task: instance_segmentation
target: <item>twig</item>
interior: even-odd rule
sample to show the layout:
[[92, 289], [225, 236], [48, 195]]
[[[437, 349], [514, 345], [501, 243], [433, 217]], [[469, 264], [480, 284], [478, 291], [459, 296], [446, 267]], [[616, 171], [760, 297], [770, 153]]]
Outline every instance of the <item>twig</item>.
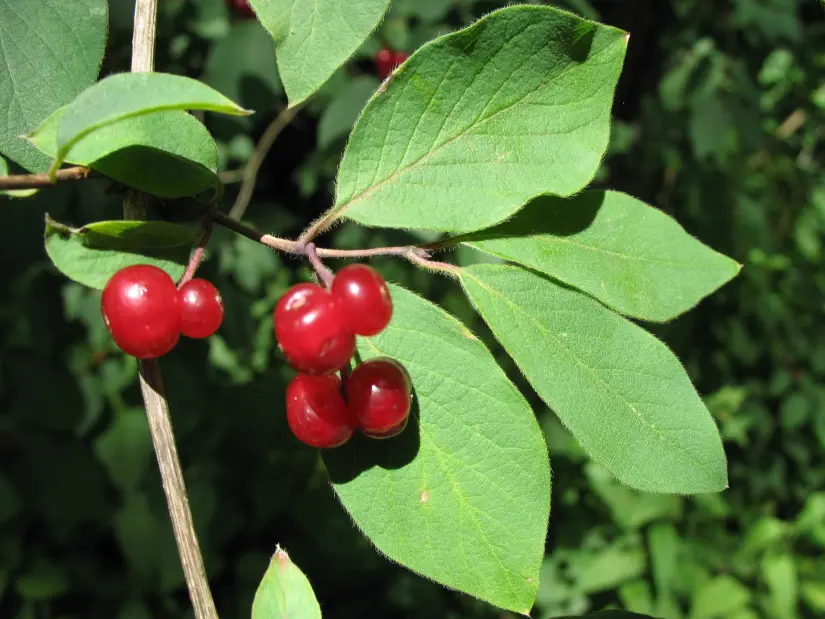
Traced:
[[[218, 619], [194, 526], [174, 437], [168, 405], [159, 365], [157, 360], [144, 360], [139, 363], [139, 379], [148, 421], [183, 570], [196, 619]], [[148, 72], [153, 71], [157, 9], [158, 0], [136, 0], [132, 49], [132, 72]], [[124, 218], [129, 219], [142, 219], [146, 217], [146, 199], [144, 194], [130, 190], [124, 202]]]
[[[404, 246], [393, 246], [376, 248], [352, 250], [344, 250], [315, 247], [313, 243], [303, 244], [300, 240], [294, 241], [263, 233], [245, 224], [238, 222], [222, 212], [212, 209], [209, 213], [215, 223], [225, 227], [249, 239], [281, 252], [296, 255], [303, 255], [308, 257], [307, 248], [312, 244], [316, 257], [323, 259], [361, 259], [382, 256], [395, 256], [404, 258], [419, 266], [433, 270], [455, 274], [457, 267], [448, 263], [433, 261], [429, 259], [429, 247], [412, 245]], [[441, 247], [447, 246], [448, 242], [442, 242]]]
[[212, 227], [212, 222], [211, 218], [208, 214], [204, 219], [204, 230], [199, 243], [192, 255], [185, 271], [178, 283], [178, 290], [193, 278], [205, 255], [205, 249], [211, 237]]
[[252, 198], [259, 170], [269, 151], [279, 135], [295, 116], [301, 105], [285, 109], [277, 115], [267, 128], [258, 143], [251, 157], [243, 171], [242, 184], [235, 202], [231, 208], [229, 214], [233, 219], [241, 220]]
[[317, 253], [317, 249], [314, 243], [308, 243], [304, 249], [304, 253], [321, 281], [327, 289], [331, 288], [334, 277], [333, 272], [322, 263]]
[[37, 189], [51, 186], [57, 182], [76, 181], [88, 179], [91, 173], [91, 169], [81, 166], [72, 167], [58, 170], [54, 182], [51, 181], [47, 173], [39, 174], [25, 174], [4, 176], [0, 176], [0, 190], [8, 190]]

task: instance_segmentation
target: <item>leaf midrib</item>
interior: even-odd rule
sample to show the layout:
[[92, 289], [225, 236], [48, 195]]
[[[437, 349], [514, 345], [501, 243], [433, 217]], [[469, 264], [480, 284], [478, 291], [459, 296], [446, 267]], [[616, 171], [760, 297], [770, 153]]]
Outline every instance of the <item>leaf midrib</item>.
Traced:
[[[355, 204], [367, 198], [371, 195], [436, 154], [457, 140], [465, 136], [472, 130], [477, 128], [502, 113], [523, 102], [527, 97], [542, 91], [564, 75], [570, 69], [565, 69], [535, 90], [530, 91], [518, 99], [462, 130], [455, 135], [409, 164], [400, 168], [379, 182], [371, 185], [358, 194], [352, 197], [345, 202], [334, 207], [334, 212], [341, 216]], [[588, 58], [588, 60], [595, 58], [614, 47], [624, 39], [620, 38], [613, 41]]]

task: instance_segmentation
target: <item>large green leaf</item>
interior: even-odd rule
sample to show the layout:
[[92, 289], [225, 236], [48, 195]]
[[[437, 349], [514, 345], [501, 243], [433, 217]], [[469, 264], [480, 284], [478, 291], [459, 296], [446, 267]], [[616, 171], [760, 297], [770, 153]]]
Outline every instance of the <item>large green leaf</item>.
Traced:
[[[63, 109], [57, 129], [57, 155], [50, 171], [55, 172], [74, 145], [90, 134], [116, 122], [138, 116], [161, 111], [197, 109], [237, 115], [251, 114], [204, 83], [182, 76], [159, 73], [121, 73], [105, 78], [83, 92]], [[54, 130], [49, 123], [43, 123], [29, 138], [36, 142], [40, 139], [38, 133]]]
[[[86, 166], [126, 185], [158, 196], [171, 198], [194, 195], [218, 184], [216, 144], [206, 128], [196, 118], [184, 111], [173, 110], [133, 117], [108, 125], [78, 141], [65, 156], [65, 162]], [[57, 133], [65, 108], [60, 108], [44, 121], [32, 141], [41, 151], [52, 157], [57, 157]]]
[[545, 442], [529, 405], [504, 374], [483, 344], [463, 325], [431, 303], [396, 285], [390, 289], [395, 308], [392, 323], [379, 337], [358, 340], [361, 357], [390, 356], [403, 363], [414, 380], [414, 408], [408, 428], [397, 438], [380, 441], [357, 437], [346, 446], [324, 455], [337, 495], [358, 525], [383, 554], [424, 576], [507, 609], [527, 614], [535, 598], [550, 506], [550, 470]]
[[597, 612], [589, 613], [585, 615], [579, 615], [575, 617], [560, 617], [557, 619], [655, 619], [650, 616], [622, 610], [606, 610]]
[[291, 560], [285, 551], [278, 548], [273, 556], [255, 595], [252, 610], [252, 619], [321, 619], [321, 611], [313, 590], [306, 576]]
[[497, 10], [465, 30], [436, 39], [416, 52], [369, 102], [354, 128], [339, 171], [334, 212], [371, 226], [458, 231], [471, 231], [495, 225], [524, 206], [528, 200], [539, 194], [571, 195], [584, 187], [594, 176], [608, 143], [611, 103], [626, 49], [626, 32], [591, 22], [549, 7], [519, 6]]
[[544, 401], [554, 410], [588, 453], [626, 485], [649, 492], [694, 493], [724, 490], [727, 484], [726, 460], [717, 428], [676, 356], [655, 337], [587, 296], [536, 273], [508, 265], [475, 265], [461, 271], [461, 282], [474, 305]]
[[47, 254], [57, 268], [69, 278], [92, 288], [103, 289], [111, 276], [124, 267], [139, 264], [150, 264], [165, 270], [175, 281], [181, 277], [185, 269], [196, 234], [191, 230], [175, 224], [158, 221], [101, 221], [79, 228], [71, 228], [55, 221], [47, 215], [45, 231], [45, 243]]
[[512, 219], [496, 227], [459, 238], [478, 249], [522, 264], [550, 275], [595, 297], [623, 314], [643, 319], [661, 321], [669, 320], [686, 311], [737, 274], [740, 267], [736, 262], [714, 251], [691, 236], [674, 220], [662, 212], [626, 194], [610, 191], [591, 191], [570, 199], [547, 196], [538, 197]]
[[51, 162], [21, 136], [31, 131], [53, 111], [70, 101], [96, 81], [105, 47], [108, 22], [108, 0], [74, 0], [67, 2], [52, 0], [0, 0], [0, 108], [3, 118], [0, 128], [0, 152], [31, 172], [45, 172]]
[[359, 0], [355, 2], [345, 2], [341, 0], [315, 0], [308, 2], [301, 0], [249, 0], [259, 19], [271, 34], [275, 42], [279, 72], [291, 105], [296, 105], [317, 91], [329, 78], [356, 50], [376, 27], [389, 6], [390, 0]]

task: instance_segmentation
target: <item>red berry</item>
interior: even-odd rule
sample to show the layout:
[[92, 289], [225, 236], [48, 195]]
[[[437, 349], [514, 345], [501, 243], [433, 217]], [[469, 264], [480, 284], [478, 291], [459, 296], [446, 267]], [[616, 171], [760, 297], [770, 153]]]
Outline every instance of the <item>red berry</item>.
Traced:
[[353, 429], [350, 415], [340, 391], [340, 381], [336, 375], [309, 376], [305, 374], [300, 374], [292, 380], [287, 389], [286, 402], [287, 418], [289, 426], [298, 439], [311, 446], [321, 448], [329, 448], [341, 445], [351, 437]]
[[171, 277], [161, 269], [150, 265], [135, 265], [120, 270], [109, 280], [102, 294], [101, 305], [104, 321], [115, 342], [121, 350], [138, 358], [154, 358], [167, 354], [177, 344], [180, 334], [180, 310], [177, 290]]
[[393, 309], [392, 301], [386, 283], [379, 273], [365, 264], [354, 264], [345, 267], [338, 272], [333, 281], [331, 292], [338, 302], [350, 327], [356, 334], [364, 336], [373, 336], [384, 330], [390, 321]]
[[394, 64], [394, 68], [402, 64], [409, 58], [409, 54], [405, 52], [399, 51], [395, 51], [393, 60]]
[[395, 52], [386, 48], [382, 48], [376, 55], [375, 61], [378, 75], [382, 80], [387, 78], [397, 66], [403, 63], [408, 58], [408, 54], [401, 52]]
[[254, 18], [255, 14], [254, 11], [247, 0], [227, 0], [228, 5], [241, 17], [248, 18]]
[[220, 294], [214, 285], [203, 279], [192, 279], [183, 285], [178, 291], [180, 306], [180, 329], [183, 334], [191, 338], [205, 338], [211, 336], [221, 325], [224, 315], [224, 308]]
[[364, 433], [373, 438], [388, 438], [399, 434], [406, 426], [411, 405], [411, 380], [405, 368], [395, 360], [387, 358], [376, 358], [360, 364], [353, 371], [348, 380], [346, 389], [348, 406], [351, 413]]
[[344, 315], [337, 301], [327, 290], [315, 284], [303, 283], [291, 287], [277, 304], [274, 314], [274, 324], [276, 336], [287, 360], [295, 370], [309, 374], [322, 374], [335, 372], [347, 365], [355, 350], [355, 335], [344, 319]]

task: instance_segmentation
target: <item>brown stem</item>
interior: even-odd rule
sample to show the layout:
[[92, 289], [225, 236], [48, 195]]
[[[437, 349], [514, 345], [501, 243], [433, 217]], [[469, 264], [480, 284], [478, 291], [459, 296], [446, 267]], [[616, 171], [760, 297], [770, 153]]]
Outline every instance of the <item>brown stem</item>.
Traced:
[[47, 173], [39, 174], [25, 174], [4, 176], [0, 177], [0, 190], [8, 190], [37, 189], [51, 186], [57, 182], [86, 180], [90, 175], [92, 171], [82, 165], [63, 169], [57, 171], [54, 182], [51, 181]]
[[304, 252], [307, 258], [321, 281], [327, 289], [331, 288], [334, 277], [333, 272], [323, 264], [317, 253], [317, 249], [313, 242], [305, 245]]
[[284, 128], [292, 121], [301, 105], [285, 109], [277, 115], [267, 128], [258, 143], [253, 154], [243, 171], [242, 184], [238, 195], [229, 213], [230, 217], [236, 220], [241, 220], [252, 197], [259, 170], [270, 149]]
[[[455, 265], [430, 260], [428, 248], [424, 246], [407, 245], [353, 250], [344, 250], [314, 247], [314, 251], [318, 258], [341, 259], [361, 259], [382, 256], [395, 256], [404, 258], [421, 267], [449, 273], [454, 275], [457, 269]], [[289, 240], [263, 233], [237, 221], [222, 212], [212, 209], [210, 214], [214, 222], [254, 241], [281, 252], [297, 255], [307, 255], [307, 249], [311, 244], [303, 244], [300, 240], [296, 241]]]
[[204, 230], [198, 246], [193, 253], [185, 271], [178, 283], [178, 290], [193, 278], [205, 255], [205, 249], [211, 237], [212, 227], [212, 219], [207, 215], [204, 219]]
[[[218, 619], [217, 611], [213, 601], [190, 509], [181, 466], [177, 452], [170, 414], [158, 360], [142, 360], [139, 364], [139, 379], [148, 421], [183, 570], [194, 612], [195, 619]], [[153, 71], [157, 9], [158, 0], [136, 0], [132, 49], [132, 72], [149, 72]], [[130, 189], [124, 202], [124, 219], [145, 219], [147, 212], [145, 195]]]

